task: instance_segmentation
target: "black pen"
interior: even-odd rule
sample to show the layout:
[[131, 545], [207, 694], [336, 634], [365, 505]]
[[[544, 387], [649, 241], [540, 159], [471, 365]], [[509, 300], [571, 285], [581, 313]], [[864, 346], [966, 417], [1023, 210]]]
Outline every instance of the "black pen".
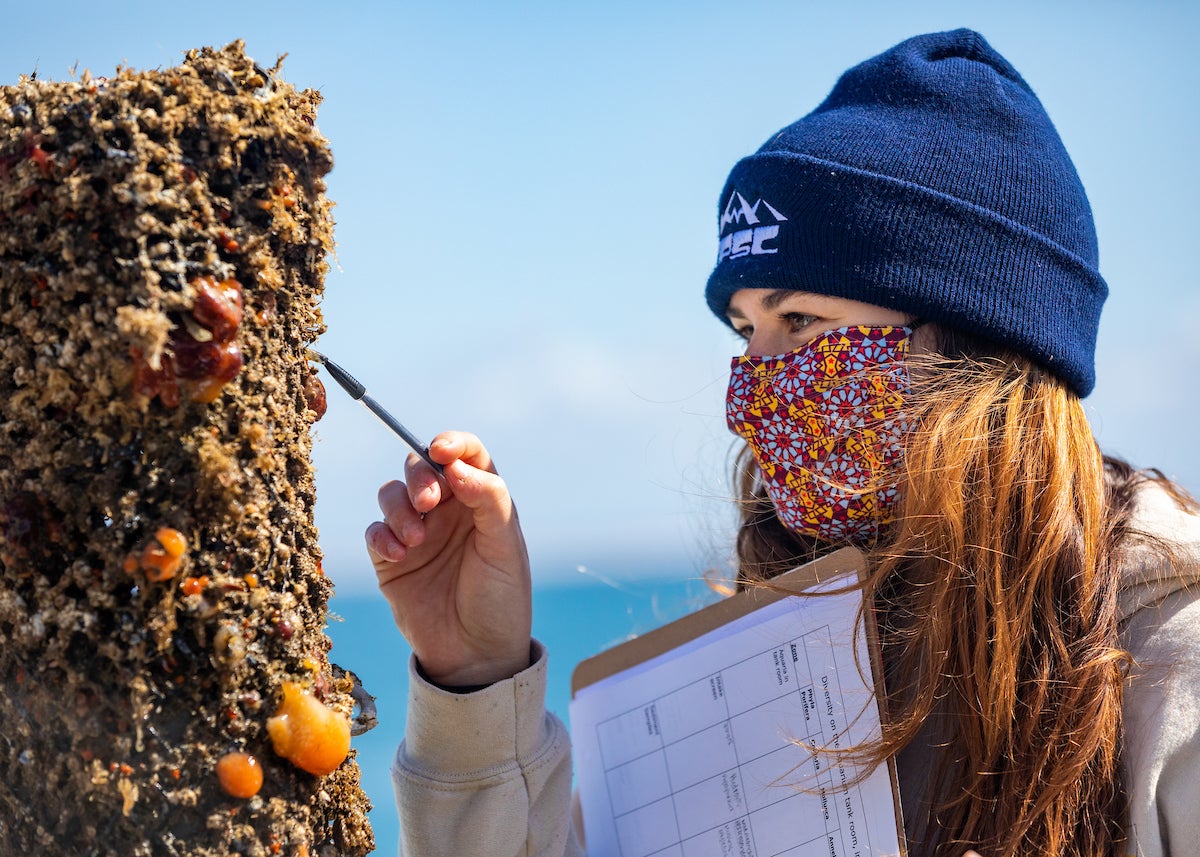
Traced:
[[334, 379], [351, 397], [360, 402], [406, 443], [410, 448], [439, 474], [443, 475], [443, 466], [432, 460], [428, 452], [428, 446], [423, 443], [367, 393], [365, 386], [344, 369], [319, 352], [312, 349], [307, 349], [311, 358], [323, 365]]

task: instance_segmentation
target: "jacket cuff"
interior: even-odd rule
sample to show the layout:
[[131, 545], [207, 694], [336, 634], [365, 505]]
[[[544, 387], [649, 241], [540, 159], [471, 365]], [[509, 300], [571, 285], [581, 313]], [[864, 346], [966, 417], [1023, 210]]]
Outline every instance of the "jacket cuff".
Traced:
[[531, 666], [513, 677], [469, 693], [454, 692], [434, 685], [421, 675], [414, 656], [409, 659], [409, 692], [406, 736], [401, 751], [409, 768], [419, 771], [438, 772], [441, 776], [481, 772], [531, 757], [548, 738], [544, 705], [546, 681], [547, 657], [545, 646], [531, 640]]

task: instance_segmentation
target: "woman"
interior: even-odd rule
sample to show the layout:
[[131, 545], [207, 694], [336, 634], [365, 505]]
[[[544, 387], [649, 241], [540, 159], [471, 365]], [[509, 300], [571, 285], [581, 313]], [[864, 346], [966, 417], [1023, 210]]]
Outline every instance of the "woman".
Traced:
[[[824, 103], [735, 165], [719, 200], [718, 260], [707, 286], [708, 306], [746, 339], [746, 356], [734, 360], [728, 400], [729, 427], [748, 442], [741, 465], [740, 581], [748, 586], [847, 543], [865, 548], [871, 564], [865, 588], [879, 619], [890, 720], [882, 742], [860, 751], [875, 762], [896, 754], [910, 855], [1183, 855], [1200, 840], [1200, 577], [1200, 522], [1194, 502], [1159, 474], [1139, 472], [1098, 452], [1079, 402], [1093, 388], [1095, 332], [1107, 288], [1100, 276], [1090, 207], [1071, 162], [1043, 108], [1020, 75], [977, 34], [962, 30], [913, 38], [845, 73]], [[571, 821], [569, 743], [563, 726], [543, 709], [545, 653], [531, 638], [529, 565], [513, 503], [482, 444], [472, 435], [449, 431], [435, 439], [429, 454], [445, 466], [444, 482], [411, 456], [404, 483], [391, 482], [379, 492], [384, 519], [367, 529], [367, 543], [385, 596], [414, 652], [408, 733], [393, 770], [407, 854], [581, 854]]]

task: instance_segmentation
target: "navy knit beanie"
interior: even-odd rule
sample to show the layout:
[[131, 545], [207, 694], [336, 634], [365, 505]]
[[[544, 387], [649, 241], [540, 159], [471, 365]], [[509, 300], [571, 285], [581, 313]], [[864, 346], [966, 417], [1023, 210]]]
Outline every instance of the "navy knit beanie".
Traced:
[[858, 300], [904, 312], [1005, 345], [1038, 361], [1084, 397], [1094, 387], [1094, 352], [1099, 316], [1108, 288], [1099, 273], [1096, 237], [1090, 206], [1073, 164], [1042, 105], [1018, 72], [976, 32], [964, 29], [914, 37], [846, 72], [819, 108], [773, 136], [758, 152], [736, 163], [720, 196], [718, 262], [707, 283], [707, 303], [723, 321], [732, 293], [747, 287], [798, 290]]

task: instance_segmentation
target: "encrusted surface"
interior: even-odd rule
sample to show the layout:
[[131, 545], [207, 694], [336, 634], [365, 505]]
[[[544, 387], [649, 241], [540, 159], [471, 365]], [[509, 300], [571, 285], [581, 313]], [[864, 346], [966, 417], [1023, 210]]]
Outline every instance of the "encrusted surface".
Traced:
[[[0, 681], [0, 851], [13, 854], [212, 855], [361, 855], [374, 847], [353, 754], [331, 774], [317, 778], [274, 754], [265, 727], [287, 682], [296, 682], [331, 709], [351, 714], [350, 683], [330, 668], [325, 623], [330, 584], [323, 575], [314, 524], [310, 431], [323, 397], [304, 354], [323, 327], [318, 305], [333, 229], [322, 178], [333, 165], [326, 142], [313, 125], [319, 95], [295, 89], [248, 59], [238, 44], [194, 52], [178, 68], [59, 83], [26, 80], [0, 89]], [[230, 798], [217, 782], [216, 761], [232, 750], [253, 754], [266, 776], [256, 797]]]

